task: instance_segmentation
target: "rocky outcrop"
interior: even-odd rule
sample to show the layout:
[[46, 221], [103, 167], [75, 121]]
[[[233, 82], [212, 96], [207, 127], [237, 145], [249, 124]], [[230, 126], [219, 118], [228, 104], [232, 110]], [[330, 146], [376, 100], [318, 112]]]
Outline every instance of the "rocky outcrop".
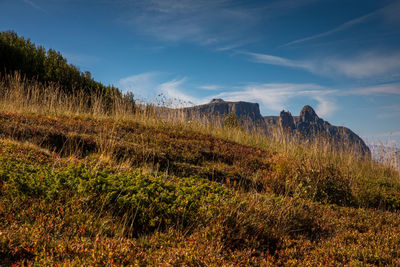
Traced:
[[284, 130], [290, 132], [294, 130], [296, 126], [295, 125], [294, 120], [290, 112], [285, 112], [284, 110], [282, 111], [281, 112], [279, 118], [279, 123]]
[[370, 157], [371, 153], [369, 148], [361, 138], [348, 128], [340, 126], [334, 126], [320, 118], [318, 116], [311, 106], [303, 106], [299, 116], [294, 117], [288, 112], [282, 111], [279, 117], [273, 117], [269, 116], [264, 118], [266, 128], [269, 132], [275, 130], [280, 130], [284, 132], [300, 138], [303, 140], [318, 141], [335, 148], [338, 149], [352, 152], [354, 154], [361, 155], [365, 157]]
[[202, 117], [214, 117], [214, 119], [220, 118], [222, 119], [230, 114], [234, 114], [240, 121], [258, 125], [264, 124], [264, 119], [261, 114], [258, 103], [242, 102], [244, 101], [234, 102], [228, 102], [221, 99], [213, 99], [212, 101], [206, 104], [192, 107], [184, 109], [188, 117], [193, 117], [197, 118]]
[[312, 107], [308, 105], [304, 106], [299, 116], [292, 116], [289, 111], [281, 111], [280, 116], [267, 116], [263, 117], [260, 112], [258, 103], [240, 102], [230, 102], [219, 99], [214, 99], [209, 103], [184, 109], [186, 115], [190, 118], [204, 118], [204, 117], [216, 119], [222, 121], [230, 114], [234, 114], [241, 122], [251, 127], [255, 126], [264, 130], [266, 134], [277, 133], [295, 137], [307, 141], [318, 141], [331, 147], [337, 149], [348, 151], [352, 153], [366, 157], [371, 157], [371, 151], [361, 138], [348, 128], [339, 126], [334, 126], [329, 123], [318, 116]]

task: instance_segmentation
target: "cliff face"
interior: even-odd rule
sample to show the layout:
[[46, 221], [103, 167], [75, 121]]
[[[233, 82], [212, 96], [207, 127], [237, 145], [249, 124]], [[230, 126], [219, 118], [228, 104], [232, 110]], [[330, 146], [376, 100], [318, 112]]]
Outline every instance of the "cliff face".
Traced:
[[296, 135], [303, 139], [312, 140], [321, 140], [326, 143], [333, 144], [336, 148], [344, 150], [350, 150], [352, 153], [366, 157], [370, 157], [371, 153], [369, 148], [361, 138], [348, 128], [340, 126], [334, 126], [320, 118], [318, 116], [312, 108], [313, 107], [307, 105], [303, 108], [298, 117], [294, 117], [288, 112], [282, 111], [279, 117], [273, 117], [269, 116], [264, 118], [266, 129], [270, 131], [274, 129], [278, 129], [289, 134]]
[[371, 151], [361, 138], [349, 129], [345, 127], [338, 126], [334, 126], [318, 117], [312, 107], [307, 105], [301, 111], [299, 116], [292, 116], [290, 112], [282, 111], [279, 116], [269, 116], [263, 117], [260, 112], [258, 103], [240, 102], [227, 102], [221, 99], [213, 99], [210, 103], [185, 109], [186, 116], [194, 118], [211, 117], [222, 120], [231, 113], [235, 114], [237, 118], [248, 125], [254, 125], [265, 130], [266, 135], [277, 131], [301, 138], [303, 140], [318, 140], [336, 148], [348, 151], [352, 153], [366, 157], [371, 157]]
[[221, 99], [213, 99], [210, 103], [189, 108], [185, 109], [187, 116], [192, 117], [199, 117], [210, 116], [218, 118], [224, 118], [230, 114], [234, 114], [239, 120], [243, 121], [250, 122], [250, 124], [258, 124], [256, 125], [264, 124], [264, 118], [261, 116], [258, 103], [242, 102], [244, 101], [234, 102], [228, 102]]

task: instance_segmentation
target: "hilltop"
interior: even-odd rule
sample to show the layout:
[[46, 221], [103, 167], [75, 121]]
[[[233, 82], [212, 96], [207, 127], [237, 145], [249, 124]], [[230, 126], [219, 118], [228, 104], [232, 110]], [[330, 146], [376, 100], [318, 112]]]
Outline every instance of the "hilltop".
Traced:
[[243, 265], [354, 264], [395, 265], [400, 263], [399, 245], [400, 235], [400, 173], [371, 161], [358, 159], [350, 155], [325, 153], [314, 147], [305, 147], [271, 140], [265, 135], [253, 134], [242, 128], [229, 128], [159, 119], [152, 112], [127, 115], [123, 112], [110, 115], [104, 113], [83, 111], [72, 113], [63, 106], [50, 109], [45, 105], [38, 112], [26, 111], [15, 102], [18, 112], [0, 110], [0, 175], [1, 179], [0, 210], [0, 246], [1, 264], [78, 265], [124, 265], [128, 264], [151, 265]]
[[[88, 95], [80, 89], [65, 90], [59, 82], [38, 81], [22, 73], [5, 73], [0, 82], [0, 265], [79, 266], [165, 265], [182, 266], [229, 266], [368, 265], [400, 265], [400, 173], [394, 169], [344, 151], [327, 149], [319, 142], [299, 143], [297, 139], [278, 138], [237, 124], [232, 114], [240, 115], [245, 111], [261, 124], [269, 120], [260, 115], [258, 105], [244, 102], [232, 103], [215, 100], [212, 105], [196, 107], [201, 110], [211, 107], [225, 112], [231, 120], [224, 124], [206, 123], [193, 117], [189, 122], [184, 115], [191, 109], [175, 110], [165, 107], [161, 108], [151, 105], [139, 106], [121, 94], [104, 94], [101, 88]], [[320, 124], [329, 130], [330, 125], [306, 107], [297, 119], [284, 111], [276, 121], [275, 125], [289, 125], [289, 131], [321, 131]]]

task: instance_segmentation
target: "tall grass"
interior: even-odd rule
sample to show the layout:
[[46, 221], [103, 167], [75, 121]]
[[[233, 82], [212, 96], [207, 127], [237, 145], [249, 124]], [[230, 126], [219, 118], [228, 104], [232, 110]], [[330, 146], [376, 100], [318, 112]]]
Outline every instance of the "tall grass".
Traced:
[[[175, 104], [162, 97], [150, 103], [137, 101], [136, 105], [121, 96], [84, 95], [78, 90], [68, 96], [55, 85], [44, 86], [15, 75], [3, 77], [0, 84], [1, 135], [11, 139], [16, 127], [28, 128], [37, 121], [37, 132], [46, 134], [46, 121], [59, 122], [62, 127], [59, 134], [64, 142], [58, 154], [37, 150], [34, 144], [41, 145], [22, 130], [17, 142], [0, 139], [0, 187], [1, 191], [0, 221], [4, 226], [0, 238], [0, 265], [15, 262], [39, 262], [43, 265], [54, 265], [60, 262], [69, 265], [104, 265], [108, 264], [167, 265], [170, 261], [176, 265], [317, 265], [337, 265], [369, 263], [379, 265], [398, 263], [400, 188], [400, 172], [374, 161], [333, 149], [326, 138], [307, 143], [278, 129], [268, 135], [261, 129], [235, 125], [227, 127], [221, 119], [209, 117], [189, 118], [181, 103]], [[220, 159], [214, 159], [214, 155], [229, 157], [232, 167], [244, 172], [240, 177], [263, 183], [265, 190], [246, 190], [228, 180], [214, 180], [190, 174], [162, 173], [156, 168], [146, 170], [147, 156], [170, 153], [167, 162], [188, 163], [194, 154], [207, 146], [196, 143], [196, 136], [208, 141], [218, 138], [220, 149], [212, 155], [211, 169], [226, 167]], [[94, 144], [90, 153], [82, 157], [80, 143], [90, 140]], [[78, 164], [63, 165], [61, 161], [69, 159], [76, 156]], [[193, 156], [196, 168], [206, 163]], [[235, 161], [235, 153], [251, 152]], [[120, 130], [135, 131], [130, 139]], [[19, 118], [18, 122], [4, 122], [4, 118]], [[163, 143], [168, 134], [179, 136]], [[177, 157], [187, 157], [189, 161], [178, 162]], [[7, 116], [7, 112], [24, 114], [20, 116]], [[181, 154], [179, 144], [188, 146]], [[42, 114], [39, 119], [26, 113]], [[233, 142], [252, 147], [247, 150]], [[21, 141], [29, 141], [30, 145], [21, 145]], [[256, 156], [269, 158], [265, 162]], [[122, 150], [120, 157], [116, 156], [118, 150]], [[70, 125], [74, 123], [80, 124], [75, 128]]]
[[4, 111], [37, 113], [42, 114], [52, 114], [72, 116], [89, 116], [98, 118], [111, 117], [124, 119], [132, 116], [134, 109], [134, 103], [128, 100], [127, 95], [122, 96], [118, 95], [105, 96], [99, 93], [87, 94], [82, 90], [77, 89], [70, 93], [66, 93], [56, 84], [52, 84], [44, 85], [33, 80], [26, 79], [16, 72], [12, 75], [7, 75], [0, 80], [0, 108]]
[[[264, 129], [249, 126], [241, 127], [224, 127], [220, 117], [204, 116], [199, 116], [195, 118], [189, 117], [187, 112], [183, 106], [188, 103], [173, 101], [161, 95], [152, 102], [147, 102], [136, 99], [136, 104], [128, 99], [127, 95], [118, 95], [106, 96], [98, 94], [88, 95], [77, 89], [71, 94], [66, 94], [56, 84], [44, 85], [34, 81], [24, 79], [18, 72], [13, 75], [8, 75], [0, 78], [0, 108], [3, 112], [32, 113], [87, 117], [101, 119], [110, 118], [114, 120], [119, 120], [137, 122], [148, 126], [163, 127], [173, 127], [183, 130], [200, 132], [236, 142], [242, 144], [257, 147], [268, 151], [284, 153], [300, 160], [307, 159], [315, 165], [333, 166], [342, 170], [352, 176], [369, 177], [372, 169], [373, 175], [382, 176], [380, 175], [387, 172], [387, 168], [394, 169], [398, 159], [393, 157], [397, 155], [384, 150], [379, 151], [380, 162], [366, 158], [362, 159], [350, 151], [352, 146], [344, 144], [345, 149], [331, 149], [335, 146], [330, 139], [322, 137], [314, 137], [311, 142], [286, 133], [281, 129], [277, 128], [270, 130], [267, 136]], [[103, 152], [112, 150], [112, 144], [104, 144]]]

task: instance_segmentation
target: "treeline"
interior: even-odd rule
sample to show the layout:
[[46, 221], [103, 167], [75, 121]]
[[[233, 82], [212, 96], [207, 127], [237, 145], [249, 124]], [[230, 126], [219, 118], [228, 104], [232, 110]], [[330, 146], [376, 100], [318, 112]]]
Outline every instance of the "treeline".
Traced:
[[[78, 91], [83, 91], [89, 95], [98, 94], [104, 97], [125, 97], [115, 86], [106, 86], [101, 83], [94, 80], [91, 76], [90, 72], [82, 72], [72, 64], [68, 64], [66, 59], [58, 52], [52, 49], [47, 50], [41, 46], [37, 46], [27, 38], [19, 37], [15, 32], [9, 31], [4, 32], [0, 32], [0, 72], [3, 77], [8, 74], [12, 74], [17, 71], [25, 78], [29, 80], [34, 80], [45, 85], [50, 84], [55, 84], [61, 88], [65, 93], [70, 93]], [[129, 95], [129, 97], [133, 100], [133, 95]]]

